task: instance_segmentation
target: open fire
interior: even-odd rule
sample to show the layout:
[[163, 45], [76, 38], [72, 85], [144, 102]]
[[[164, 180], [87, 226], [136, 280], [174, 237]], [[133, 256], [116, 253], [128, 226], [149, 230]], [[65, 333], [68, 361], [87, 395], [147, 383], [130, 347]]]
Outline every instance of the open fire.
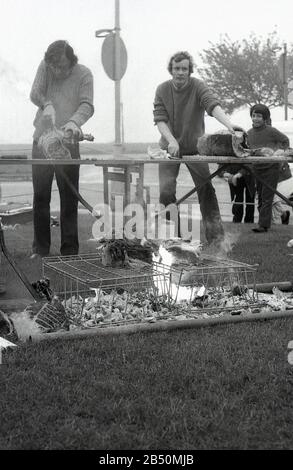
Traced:
[[205, 254], [202, 250], [202, 244], [198, 241], [187, 243], [177, 239], [164, 242], [159, 247], [158, 254], [153, 255], [154, 260], [160, 263], [166, 273], [166, 266], [170, 273], [168, 289], [170, 300], [174, 303], [180, 304], [184, 309], [190, 311], [198, 309], [214, 310], [217, 309], [250, 308], [253, 304], [257, 303], [257, 294], [255, 290], [255, 280], [256, 266], [252, 266], [234, 261], [227, 258], [220, 258], [216, 256]]
[[[205, 289], [204, 285], [194, 286], [185, 286], [180, 283], [180, 273], [178, 278], [178, 270], [179, 266], [188, 266], [192, 264], [198, 263], [202, 249], [202, 245], [200, 241], [196, 241], [188, 243], [184, 242], [180, 239], [174, 239], [160, 244], [157, 253], [153, 253], [153, 262], [158, 263], [158, 269], [160, 269], [164, 272], [168, 271], [170, 275], [168, 281], [168, 292], [171, 300], [176, 303], [187, 302], [191, 302], [195, 296], [202, 297], [205, 293]], [[160, 285], [157, 285], [159, 295], [163, 295], [160, 291]]]
[[[94, 253], [67, 257], [52, 257], [43, 259], [43, 278], [50, 278], [50, 285], [53, 295], [52, 301], [43, 308], [29, 306], [21, 313], [11, 317], [20, 339], [24, 339], [53, 331], [83, 329], [95, 327], [123, 326], [140, 322], [153, 323], [163, 320], [171, 321], [178, 320], [194, 320], [227, 315], [245, 315], [293, 308], [293, 294], [286, 295], [275, 289], [273, 295], [257, 293], [255, 287], [256, 267], [204, 253], [200, 243], [187, 244], [178, 240], [169, 240], [158, 247], [150, 264], [137, 259], [129, 258], [127, 266], [112, 267], [104, 266], [102, 255]], [[36, 308], [37, 314], [33, 312], [32, 307]]]
[[123, 263], [117, 264], [117, 253], [122, 253], [121, 243], [114, 248], [115, 260], [105, 260], [103, 254], [91, 254], [67, 257], [45, 258], [43, 262], [43, 276], [51, 279], [51, 286], [55, 294], [61, 299], [73, 327], [103, 326], [141, 321], [156, 321], [162, 319], [191, 318], [201, 318], [205, 315], [220, 314], [230, 311], [238, 312], [245, 309], [253, 309], [257, 304], [257, 297], [254, 289], [256, 268], [242, 263], [217, 258], [203, 253], [200, 241], [184, 242], [178, 239], [174, 239], [163, 242], [153, 250], [152, 262], [148, 263], [138, 259], [128, 258], [126, 265], [124, 252]]

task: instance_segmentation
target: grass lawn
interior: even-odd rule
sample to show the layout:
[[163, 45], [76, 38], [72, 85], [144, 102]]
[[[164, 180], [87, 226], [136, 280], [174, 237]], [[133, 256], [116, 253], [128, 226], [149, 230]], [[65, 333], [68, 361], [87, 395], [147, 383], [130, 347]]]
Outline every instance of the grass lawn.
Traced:
[[[292, 403], [293, 369], [287, 362], [287, 344], [293, 337], [293, 319], [288, 319], [214, 326], [198, 329], [109, 336], [101, 336], [24, 345], [4, 354], [4, 363], [0, 368], [0, 449], [174, 449], [292, 449], [293, 418]], [[292, 281], [292, 258], [286, 244], [293, 237], [291, 226], [274, 226], [267, 234], [253, 234], [250, 226], [226, 223], [226, 230], [239, 236], [230, 256], [234, 259], [259, 265], [257, 282]], [[29, 224], [14, 231], [4, 233], [8, 246], [31, 280], [39, 277], [39, 265], [27, 258], [30, 248], [32, 228]], [[80, 220], [81, 252], [95, 250], [95, 244], [87, 241], [91, 235], [91, 217], [84, 214]], [[58, 228], [56, 228], [53, 243], [53, 254], [58, 252]], [[10, 280], [15, 282], [15, 276], [9, 271]]]

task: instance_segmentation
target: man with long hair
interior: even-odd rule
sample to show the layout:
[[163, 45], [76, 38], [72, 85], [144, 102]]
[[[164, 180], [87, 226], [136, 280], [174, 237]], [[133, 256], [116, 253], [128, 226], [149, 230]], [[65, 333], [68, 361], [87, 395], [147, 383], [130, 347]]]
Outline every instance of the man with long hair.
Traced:
[[[49, 121], [53, 127], [63, 130], [65, 135], [73, 135], [74, 143], [67, 145], [73, 159], [80, 159], [78, 140], [81, 134], [81, 127], [94, 114], [93, 99], [93, 75], [87, 67], [80, 65], [72, 47], [64, 40], [58, 40], [50, 44], [38, 68], [31, 90], [30, 99], [39, 108], [34, 121], [35, 131], [33, 137], [32, 159], [46, 158], [37, 144], [44, 130], [44, 123]], [[49, 255], [51, 241], [50, 230], [50, 206], [52, 182], [55, 174], [60, 196], [61, 245], [60, 249], [61, 255], [76, 255], [79, 249], [77, 216], [78, 200], [64, 180], [62, 173], [66, 175], [77, 190], [79, 182], [79, 165], [68, 166], [32, 165], [32, 173], [34, 196], [33, 204], [34, 236], [32, 251], [32, 257]]]

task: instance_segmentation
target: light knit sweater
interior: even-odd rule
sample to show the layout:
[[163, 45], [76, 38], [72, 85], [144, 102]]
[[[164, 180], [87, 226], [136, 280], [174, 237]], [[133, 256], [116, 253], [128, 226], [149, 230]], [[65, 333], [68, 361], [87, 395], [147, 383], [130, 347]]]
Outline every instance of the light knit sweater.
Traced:
[[33, 103], [39, 108], [34, 121], [35, 131], [33, 136], [34, 140], [38, 140], [42, 132], [42, 114], [45, 103], [49, 101], [53, 104], [56, 114], [56, 127], [60, 128], [65, 125], [68, 121], [74, 121], [79, 128], [94, 114], [93, 97], [93, 77], [91, 71], [86, 67], [80, 64], [74, 65], [69, 76], [64, 79], [56, 79], [43, 59], [39, 66], [31, 89], [30, 98]]

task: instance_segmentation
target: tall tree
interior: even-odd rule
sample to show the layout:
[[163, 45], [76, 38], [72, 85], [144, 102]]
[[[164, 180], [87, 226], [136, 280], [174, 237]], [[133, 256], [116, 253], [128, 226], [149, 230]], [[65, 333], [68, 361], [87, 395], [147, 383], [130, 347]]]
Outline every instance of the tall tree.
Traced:
[[[284, 102], [284, 90], [281, 70], [283, 47], [278, 38], [277, 33], [273, 32], [265, 39], [251, 34], [248, 39], [244, 39], [240, 41], [232, 41], [227, 34], [216, 44], [210, 43], [210, 48], [204, 50], [199, 54], [203, 63], [203, 67], [197, 67], [197, 71], [201, 78], [219, 94], [224, 109], [229, 112], [246, 105], [250, 106], [256, 103], [262, 103], [270, 107], [282, 106]], [[288, 75], [293, 75], [293, 58], [289, 52], [287, 57]]]

